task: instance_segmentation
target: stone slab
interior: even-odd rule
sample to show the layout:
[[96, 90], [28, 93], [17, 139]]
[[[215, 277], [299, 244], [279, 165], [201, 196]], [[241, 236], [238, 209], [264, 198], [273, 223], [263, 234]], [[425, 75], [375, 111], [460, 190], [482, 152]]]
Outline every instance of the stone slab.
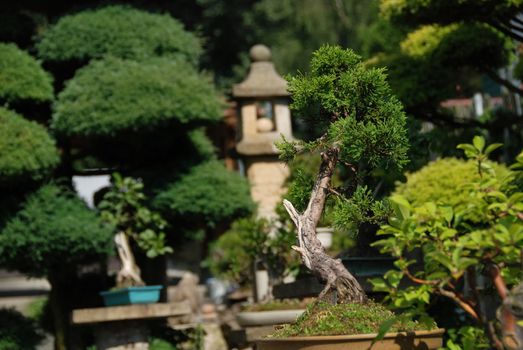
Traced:
[[191, 310], [189, 304], [186, 302], [176, 302], [174, 303], [166, 303], [142, 304], [119, 306], [95, 308], [83, 309], [74, 310], [72, 314], [72, 324], [88, 324], [104, 322], [109, 322], [131, 320], [162, 318], [191, 314]]

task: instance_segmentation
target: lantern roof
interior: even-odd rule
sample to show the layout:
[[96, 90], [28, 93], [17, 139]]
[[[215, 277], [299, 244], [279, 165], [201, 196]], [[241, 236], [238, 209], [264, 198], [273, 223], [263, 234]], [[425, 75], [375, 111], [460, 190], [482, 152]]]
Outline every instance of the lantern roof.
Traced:
[[233, 97], [238, 98], [257, 98], [280, 97], [287, 97], [290, 95], [287, 89], [287, 82], [276, 71], [273, 63], [271, 60], [271, 51], [266, 45], [258, 44], [251, 48], [249, 53], [251, 60], [250, 69], [248, 75], [244, 81], [233, 86]]

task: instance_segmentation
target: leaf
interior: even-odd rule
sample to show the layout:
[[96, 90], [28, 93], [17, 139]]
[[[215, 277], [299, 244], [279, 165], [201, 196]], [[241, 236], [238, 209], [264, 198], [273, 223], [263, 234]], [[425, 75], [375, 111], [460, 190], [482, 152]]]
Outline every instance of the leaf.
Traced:
[[390, 200], [394, 209], [396, 213], [401, 219], [405, 219], [409, 217], [410, 215], [411, 210], [411, 206], [407, 200], [402, 196], [398, 195], [394, 195], [390, 197]]
[[399, 318], [400, 317], [396, 316], [381, 323], [378, 330], [376, 338], [373, 339], [372, 344], [373, 344], [378, 341], [383, 339], [385, 335], [396, 322], [397, 322]]
[[478, 136], [474, 136], [473, 141], [472, 141], [475, 148], [480, 152], [482, 152], [485, 146], [485, 140], [483, 136], [476, 135]]
[[503, 144], [499, 143], [495, 143], [490, 145], [486, 148], [484, 153], [488, 156], [490, 153], [499, 148], [503, 146]]
[[457, 149], [465, 150], [464, 151], [467, 157], [472, 157], [478, 154], [478, 152], [474, 146], [470, 144], [459, 144], [457, 147]]

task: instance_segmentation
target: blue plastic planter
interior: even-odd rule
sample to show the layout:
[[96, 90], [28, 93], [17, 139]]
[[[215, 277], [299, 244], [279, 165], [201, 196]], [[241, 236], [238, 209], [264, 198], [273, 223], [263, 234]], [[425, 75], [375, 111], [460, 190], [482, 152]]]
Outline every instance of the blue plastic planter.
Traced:
[[160, 290], [164, 287], [160, 285], [155, 285], [153, 286], [131, 287], [110, 291], [101, 292], [100, 295], [103, 297], [105, 306], [112, 306], [134, 304], [145, 304], [158, 302], [160, 297]]

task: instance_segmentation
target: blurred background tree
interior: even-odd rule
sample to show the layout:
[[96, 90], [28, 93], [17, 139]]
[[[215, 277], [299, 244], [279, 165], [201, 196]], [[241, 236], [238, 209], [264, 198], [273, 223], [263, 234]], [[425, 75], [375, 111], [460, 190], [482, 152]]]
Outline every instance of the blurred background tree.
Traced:
[[[0, 109], [1, 124], [0, 185], [4, 190], [1, 202], [0, 239], [1, 267], [49, 279], [52, 286], [51, 301], [57, 350], [70, 348], [72, 340], [66, 320], [70, 310], [87, 299], [64, 294], [64, 284], [73, 285], [80, 275], [78, 268], [92, 262], [101, 261], [111, 252], [114, 229], [102, 225], [95, 212], [87, 208], [72, 191], [72, 177], [76, 175], [107, 174], [117, 170], [124, 174], [142, 178], [152, 200], [147, 204], [170, 214], [174, 212], [182, 214], [168, 216], [176, 230], [166, 232], [170, 245], [188, 238], [195, 239], [193, 233], [199, 230], [211, 234], [213, 230], [238, 217], [250, 214], [254, 208], [246, 181], [238, 175], [229, 171], [216, 159], [214, 147], [205, 134], [205, 127], [220, 120], [225, 106], [210, 77], [200, 71], [198, 64], [201, 51], [200, 40], [185, 30], [180, 22], [165, 14], [155, 14], [125, 6], [109, 6], [58, 18], [56, 24], [40, 28], [34, 46], [28, 46], [29, 51], [41, 59], [49, 73], [43, 70], [40, 62], [14, 44], [3, 44], [0, 57], [1, 99], [6, 108]], [[165, 281], [165, 260], [159, 257], [152, 261], [160, 275], [144, 276], [146, 283], [156, 280]], [[178, 225], [178, 218], [190, 211], [199, 221], [186, 220]], [[59, 188], [49, 181], [60, 178]], [[231, 198], [224, 201], [224, 193], [231, 193]], [[208, 190], [214, 184], [220, 193]]]

